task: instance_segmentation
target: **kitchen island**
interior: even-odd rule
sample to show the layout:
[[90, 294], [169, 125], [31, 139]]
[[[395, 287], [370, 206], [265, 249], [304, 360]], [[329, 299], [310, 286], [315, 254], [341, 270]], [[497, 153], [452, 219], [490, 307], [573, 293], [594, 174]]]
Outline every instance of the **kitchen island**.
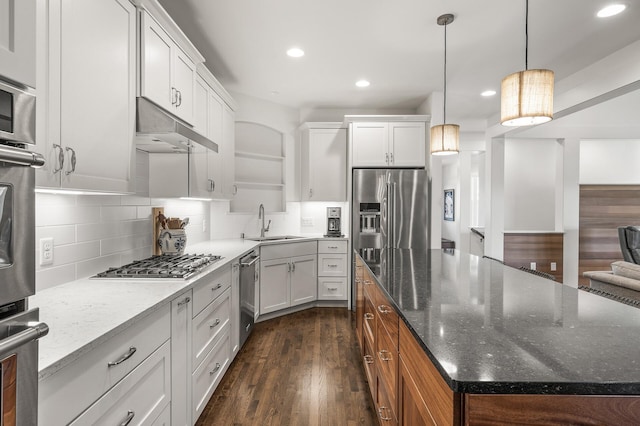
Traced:
[[[372, 393], [381, 417], [408, 424], [418, 418], [440, 424], [494, 424], [498, 422], [529, 424], [637, 424], [640, 414], [640, 310], [506, 266], [499, 262], [452, 250], [423, 250], [389, 249], [372, 255], [368, 252], [366, 262], [359, 256], [356, 262], [356, 284], [364, 289], [357, 292], [357, 306], [362, 308], [364, 319], [357, 321]], [[386, 373], [388, 361], [395, 348], [398, 357], [396, 372]], [[391, 308], [398, 315], [398, 331], [388, 325]], [[367, 358], [368, 344], [378, 356]], [[380, 409], [384, 404], [392, 406], [388, 413]], [[419, 413], [421, 404], [426, 406], [423, 414]], [[365, 309], [371, 303], [374, 309]]]

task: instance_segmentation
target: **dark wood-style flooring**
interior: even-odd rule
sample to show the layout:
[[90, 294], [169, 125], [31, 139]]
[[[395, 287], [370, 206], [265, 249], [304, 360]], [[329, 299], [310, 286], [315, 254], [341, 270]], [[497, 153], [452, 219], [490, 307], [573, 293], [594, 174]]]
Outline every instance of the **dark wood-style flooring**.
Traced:
[[197, 426], [212, 425], [332, 425], [378, 425], [367, 385], [356, 340], [353, 314], [350, 310], [335, 308], [314, 308], [256, 324], [254, 330], [232, 364], [197, 422]]

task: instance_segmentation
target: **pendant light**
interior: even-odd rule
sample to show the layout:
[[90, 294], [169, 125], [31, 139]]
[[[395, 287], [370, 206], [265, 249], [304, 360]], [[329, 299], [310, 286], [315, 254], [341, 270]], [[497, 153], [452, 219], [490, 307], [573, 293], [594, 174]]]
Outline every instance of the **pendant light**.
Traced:
[[444, 90], [443, 113], [443, 124], [432, 126], [430, 130], [430, 151], [432, 155], [444, 155], [457, 154], [459, 151], [459, 125], [453, 124], [446, 124], [446, 63], [446, 26], [454, 21], [454, 14], [445, 14], [437, 17], [437, 24], [444, 27]]
[[526, 0], [525, 29], [525, 70], [511, 74], [503, 78], [501, 85], [501, 124], [505, 126], [522, 126], [540, 124], [552, 120], [553, 112], [554, 71], [545, 69], [528, 69], [528, 17], [529, 1]]

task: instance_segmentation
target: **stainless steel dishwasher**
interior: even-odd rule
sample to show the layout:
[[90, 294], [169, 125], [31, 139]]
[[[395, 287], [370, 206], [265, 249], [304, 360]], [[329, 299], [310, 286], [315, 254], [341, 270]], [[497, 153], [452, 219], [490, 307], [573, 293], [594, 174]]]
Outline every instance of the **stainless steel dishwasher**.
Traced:
[[240, 281], [239, 285], [240, 301], [240, 316], [239, 339], [239, 347], [241, 349], [252, 330], [254, 324], [255, 306], [255, 292], [259, 277], [259, 269], [258, 264], [260, 257], [256, 251], [252, 251], [240, 259]]

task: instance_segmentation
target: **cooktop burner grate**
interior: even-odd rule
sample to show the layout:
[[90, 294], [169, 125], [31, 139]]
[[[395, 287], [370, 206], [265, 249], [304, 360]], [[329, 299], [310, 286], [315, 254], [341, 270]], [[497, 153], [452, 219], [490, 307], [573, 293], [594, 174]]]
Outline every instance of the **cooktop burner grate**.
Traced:
[[186, 279], [197, 273], [208, 266], [222, 258], [221, 256], [208, 254], [186, 254], [182, 255], [159, 255], [137, 261], [118, 267], [111, 268], [94, 276], [93, 278], [176, 278]]

